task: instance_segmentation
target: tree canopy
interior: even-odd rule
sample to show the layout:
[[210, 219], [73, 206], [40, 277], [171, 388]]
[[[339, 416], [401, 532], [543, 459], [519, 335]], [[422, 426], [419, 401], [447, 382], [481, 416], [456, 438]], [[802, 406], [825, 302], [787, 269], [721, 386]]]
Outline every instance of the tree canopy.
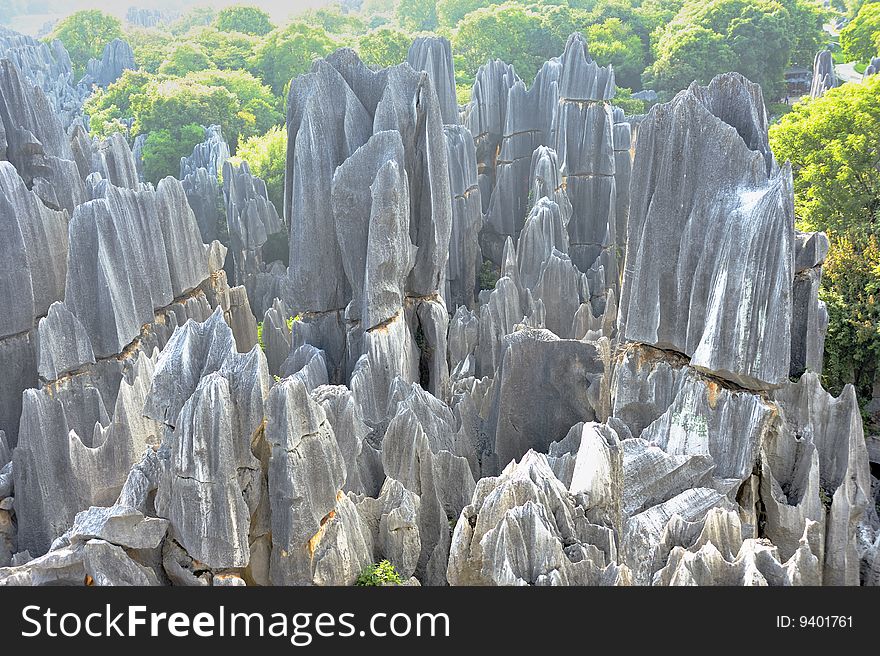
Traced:
[[253, 6], [239, 5], [221, 9], [213, 23], [217, 30], [227, 32], [237, 32], [257, 36], [263, 36], [271, 32], [274, 28], [269, 15], [263, 10]]
[[85, 72], [89, 58], [100, 58], [103, 50], [106, 45], [115, 39], [123, 36], [121, 21], [116, 18], [97, 10], [85, 10], [76, 12], [59, 22], [49, 36], [49, 40], [58, 39], [63, 42], [70, 56], [75, 75], [80, 78]]
[[328, 55], [337, 48], [337, 43], [322, 29], [302, 23], [292, 23], [284, 27], [272, 31], [258, 47], [251, 61], [251, 69], [267, 83], [278, 96], [282, 94], [292, 78], [309, 70], [312, 60]]
[[871, 2], [863, 5], [856, 16], [840, 33], [840, 43], [845, 57], [849, 60], [854, 60], [866, 62], [878, 54], [878, 39], [880, 39], [880, 2]]
[[366, 65], [381, 68], [398, 64], [406, 60], [408, 52], [412, 39], [404, 32], [390, 28], [380, 28], [364, 35], [359, 38], [357, 50], [361, 59]]

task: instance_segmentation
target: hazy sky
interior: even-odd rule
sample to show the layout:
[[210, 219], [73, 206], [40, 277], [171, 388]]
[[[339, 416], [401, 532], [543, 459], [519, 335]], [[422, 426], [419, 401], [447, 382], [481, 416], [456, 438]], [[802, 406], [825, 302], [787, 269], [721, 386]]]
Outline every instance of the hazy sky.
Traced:
[[[259, 6], [271, 14], [275, 21], [282, 21], [305, 9], [333, 4], [333, 0], [47, 0], [52, 12], [47, 14], [20, 16], [15, 17], [10, 23], [11, 27], [20, 31], [34, 34], [48, 21], [56, 20], [76, 11], [84, 9], [98, 9], [123, 18], [129, 6], [151, 9], [170, 9], [181, 12], [192, 7], [203, 6], [222, 7], [235, 4], [242, 4]], [[1, 4], [7, 0], [0, 0]]]

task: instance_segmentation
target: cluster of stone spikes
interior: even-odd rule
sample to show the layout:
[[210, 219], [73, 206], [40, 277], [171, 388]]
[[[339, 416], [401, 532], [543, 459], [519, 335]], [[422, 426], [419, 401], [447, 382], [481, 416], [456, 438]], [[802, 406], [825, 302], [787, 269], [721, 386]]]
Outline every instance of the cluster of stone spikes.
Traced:
[[[20, 64], [0, 60], [0, 303], [0, 369], [13, 373], [0, 380], [0, 584], [215, 585], [351, 585], [369, 564], [388, 559], [409, 585], [880, 585], [878, 486], [853, 387], [834, 398], [820, 384], [827, 313], [817, 294], [828, 238], [795, 231], [791, 169], [772, 157], [761, 89], [736, 73], [718, 76], [706, 88], [695, 84], [633, 123], [614, 104], [614, 72], [593, 62], [583, 36], [573, 34], [561, 56], [544, 64], [530, 89], [504, 61], [481, 67], [468, 105], [456, 105], [451, 46], [442, 38], [418, 38], [402, 65], [373, 71], [346, 48], [318, 61], [290, 85], [284, 207], [276, 208], [246, 163], [233, 165], [219, 128], [207, 126], [205, 141], [181, 162], [180, 177], [144, 185], [126, 139], [90, 140], [81, 124], [68, 130], [44, 88], [23, 83]], [[289, 239], [289, 265], [269, 258], [271, 239]], [[486, 260], [499, 276], [492, 285], [478, 283]], [[57, 59], [28, 59], [32, 68], [56, 66]]]

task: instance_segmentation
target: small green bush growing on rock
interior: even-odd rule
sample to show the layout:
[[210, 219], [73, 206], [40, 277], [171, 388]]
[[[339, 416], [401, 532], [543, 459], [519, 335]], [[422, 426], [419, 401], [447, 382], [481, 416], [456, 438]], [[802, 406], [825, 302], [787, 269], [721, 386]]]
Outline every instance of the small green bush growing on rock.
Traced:
[[393, 565], [387, 559], [367, 566], [358, 577], [355, 584], [357, 586], [372, 586], [395, 585], [400, 585], [402, 582], [399, 574]]

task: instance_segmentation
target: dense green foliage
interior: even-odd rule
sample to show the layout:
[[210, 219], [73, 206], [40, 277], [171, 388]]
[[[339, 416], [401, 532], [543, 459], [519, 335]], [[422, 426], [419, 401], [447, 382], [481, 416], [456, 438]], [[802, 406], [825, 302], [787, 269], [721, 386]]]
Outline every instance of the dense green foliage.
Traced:
[[302, 23], [292, 23], [270, 33], [258, 47], [251, 61], [251, 68], [261, 76], [272, 88], [277, 95], [283, 94], [291, 79], [309, 70], [312, 60], [328, 55], [339, 46], [324, 30]]
[[355, 584], [357, 586], [368, 586], [399, 585], [402, 583], [400, 576], [395, 567], [387, 559], [380, 562], [367, 566], [358, 577]]
[[857, 15], [840, 33], [840, 43], [846, 59], [866, 62], [878, 54], [878, 45], [880, 45], [880, 2], [870, 2], [862, 6]]
[[472, 79], [479, 67], [490, 59], [497, 58], [513, 65], [519, 76], [529, 84], [545, 60], [560, 54], [564, 46], [564, 41], [550, 30], [538, 12], [518, 4], [511, 3], [477, 10], [468, 14], [458, 25], [452, 43], [456, 66]]
[[178, 175], [181, 157], [190, 154], [195, 146], [204, 140], [205, 130], [198, 124], [189, 124], [179, 127], [165, 128], [151, 132], [145, 142], [142, 156], [144, 171], [144, 179], [154, 184], [168, 175]]
[[274, 29], [269, 16], [265, 11], [253, 6], [240, 5], [222, 9], [213, 23], [217, 30], [227, 32], [235, 32], [257, 36], [264, 36]]
[[824, 11], [804, 0], [688, 0], [673, 20], [659, 31], [654, 48], [655, 62], [645, 71], [645, 81], [669, 97], [695, 79], [704, 84], [717, 74], [734, 69], [761, 85], [767, 99], [772, 100], [784, 94], [783, 70], [790, 62], [809, 63], [819, 46]]
[[200, 45], [191, 43], [181, 43], [174, 46], [174, 48], [158, 68], [158, 72], [164, 75], [177, 76], [184, 76], [191, 72], [213, 68], [214, 64]]
[[406, 60], [409, 48], [412, 42], [412, 38], [404, 32], [391, 28], [379, 28], [360, 37], [358, 44], [358, 51], [361, 58], [368, 66], [380, 68], [398, 64]]
[[121, 22], [116, 18], [103, 13], [97, 10], [86, 10], [74, 13], [58, 23], [50, 35], [49, 40], [58, 39], [63, 42], [70, 55], [75, 75], [80, 78], [85, 72], [89, 58], [100, 58], [104, 47], [114, 39], [123, 37]]
[[265, 181], [269, 198], [280, 212], [283, 207], [284, 174], [287, 142], [287, 135], [286, 128], [279, 126], [269, 129], [264, 135], [251, 137], [241, 142], [235, 154], [235, 161], [247, 161], [253, 173]]
[[829, 235], [832, 246], [823, 271], [822, 296], [828, 306], [830, 320], [826, 346], [824, 373], [826, 385], [837, 392], [847, 382], [854, 383], [861, 398], [869, 398], [880, 358], [880, 194], [880, 105], [876, 100], [880, 91], [880, 77], [873, 77], [861, 84], [850, 84], [828, 91], [820, 99], [798, 104], [771, 129], [771, 143], [778, 159], [792, 161], [798, 227], [807, 230], [825, 230]]
[[193, 43], [198, 45], [207, 53], [216, 68], [224, 70], [248, 70], [249, 60], [253, 55], [258, 42], [258, 38], [239, 32], [224, 32], [212, 27], [207, 27], [193, 32], [188, 37]]
[[396, 15], [399, 25], [404, 29], [412, 32], [427, 31], [435, 29], [438, 25], [437, 18], [437, 13], [436, 0], [398, 0], [396, 11]]
[[201, 7], [195, 7], [184, 14], [170, 26], [170, 31], [175, 35], [182, 35], [187, 33], [194, 28], [209, 25], [213, 22], [216, 16], [215, 10], [212, 7], [205, 6]]

